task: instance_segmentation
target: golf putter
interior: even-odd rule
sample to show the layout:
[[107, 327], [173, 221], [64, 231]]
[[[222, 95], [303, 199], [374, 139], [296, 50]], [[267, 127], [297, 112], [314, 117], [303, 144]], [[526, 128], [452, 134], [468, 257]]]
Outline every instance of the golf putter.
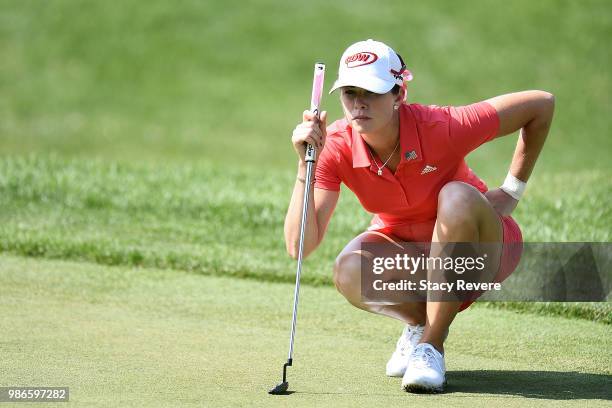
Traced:
[[[307, 144], [305, 157], [305, 161], [307, 165], [304, 190], [304, 196], [301, 221], [299, 246], [295, 287], [294, 296], [292, 322], [288, 358], [287, 362], [283, 366], [282, 382], [269, 391], [269, 394], [277, 395], [286, 393], [288, 389], [287, 372], [287, 367], [292, 366], [297, 314], [298, 302], [302, 264], [304, 237], [307, 219], [307, 206], [310, 192], [313, 167], [316, 157], [316, 151], [312, 145]], [[310, 109], [318, 118], [320, 114], [319, 107], [321, 99], [324, 80], [325, 66], [323, 63], [316, 63], [314, 69], [314, 74]]]

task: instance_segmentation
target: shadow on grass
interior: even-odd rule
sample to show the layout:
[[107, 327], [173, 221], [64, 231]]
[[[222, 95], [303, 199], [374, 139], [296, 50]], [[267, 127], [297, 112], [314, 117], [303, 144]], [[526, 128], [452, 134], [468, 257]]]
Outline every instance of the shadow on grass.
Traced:
[[471, 393], [501, 395], [514, 395], [529, 398], [536, 398], [556, 400], [593, 399], [612, 400], [612, 375], [571, 372], [543, 371], [512, 371], [490, 370], [479, 370], [475, 371], [447, 371], [448, 384], [445, 390], [446, 393]]

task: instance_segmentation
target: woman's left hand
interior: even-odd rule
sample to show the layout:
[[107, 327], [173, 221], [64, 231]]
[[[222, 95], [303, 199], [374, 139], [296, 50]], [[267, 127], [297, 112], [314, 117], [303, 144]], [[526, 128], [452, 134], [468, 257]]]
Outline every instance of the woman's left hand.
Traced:
[[518, 203], [518, 201], [505, 192], [500, 188], [490, 190], [485, 193], [485, 196], [489, 201], [495, 210], [501, 215], [506, 216], [510, 215], [516, 207]]

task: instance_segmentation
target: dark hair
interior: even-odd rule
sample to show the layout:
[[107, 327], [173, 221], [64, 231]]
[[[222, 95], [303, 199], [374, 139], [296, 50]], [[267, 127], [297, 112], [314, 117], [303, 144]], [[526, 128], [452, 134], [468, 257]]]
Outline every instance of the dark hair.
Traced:
[[[400, 73], [401, 72], [403, 72], [406, 68], [406, 66], [401, 55], [400, 55], [396, 53], [400, 61], [401, 65]], [[396, 84], [391, 90], [392, 94], [397, 95], [399, 94], [401, 86], [400, 88], [400, 86]]]

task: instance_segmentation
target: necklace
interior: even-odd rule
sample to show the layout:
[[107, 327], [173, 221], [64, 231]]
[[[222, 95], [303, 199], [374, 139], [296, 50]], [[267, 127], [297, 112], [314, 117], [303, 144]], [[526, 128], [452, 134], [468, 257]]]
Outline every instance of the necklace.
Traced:
[[383, 166], [379, 166], [373, 156], [371, 148], [368, 145], [368, 150], [372, 159], [372, 160], [378, 169], [377, 174], [378, 176], [382, 176], [383, 170], [383, 169], [390, 160], [394, 154], [398, 147], [400, 143], [399, 139], [398, 137], [398, 141], [394, 149], [387, 159], [382, 165]]

